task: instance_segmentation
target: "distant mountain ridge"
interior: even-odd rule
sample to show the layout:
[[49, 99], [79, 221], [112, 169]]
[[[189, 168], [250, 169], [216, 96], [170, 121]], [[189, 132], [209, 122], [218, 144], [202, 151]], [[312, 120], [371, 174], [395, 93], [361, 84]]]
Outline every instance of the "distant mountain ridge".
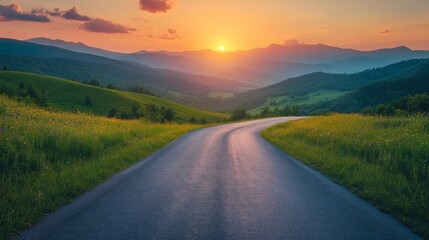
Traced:
[[81, 42], [67, 42], [60, 39], [53, 40], [48, 38], [38, 37], [40, 38], [34, 38], [26, 40], [26, 42], [27, 42], [48, 46], [52, 46], [76, 52], [82, 53], [86, 53], [103, 57], [115, 59], [120, 59], [121, 57], [122, 56], [127, 54], [123, 53], [115, 52], [89, 46]]
[[212, 91], [237, 91], [243, 88], [248, 88], [249, 86], [243, 83], [219, 78], [181, 73], [176, 71], [157, 69], [135, 63], [131, 64], [127, 62], [85, 53], [75, 52], [61, 48], [10, 39], [0, 39], [0, 66], [6, 66], [18, 71], [30, 72], [60, 77], [82, 81], [89, 81], [93, 78], [105, 85], [110, 83], [114, 84], [118, 87], [131, 87], [137, 85], [141, 85], [157, 92], [173, 91], [181, 93], [186, 93], [198, 95], [202, 95], [207, 94]]
[[429, 58], [429, 51], [413, 50], [404, 46], [368, 51], [362, 51], [353, 49], [341, 48], [320, 44], [313, 45], [301, 44], [287, 46], [276, 44], [272, 44], [267, 47], [243, 51], [225, 52], [218, 52], [206, 49], [197, 51], [172, 52], [164, 51], [148, 51], [144, 50], [133, 53], [119, 53], [91, 47], [81, 43], [66, 42], [61, 40], [52, 40], [45, 38], [34, 38], [26, 41], [40, 44], [49, 45], [76, 51], [112, 58], [118, 60], [135, 62], [155, 68], [168, 69], [193, 74], [210, 76], [246, 82], [256, 87], [261, 87], [270, 85], [292, 77], [296, 77], [314, 72], [341, 73], [353, 73], [372, 68], [381, 67], [401, 61], [419, 58]]

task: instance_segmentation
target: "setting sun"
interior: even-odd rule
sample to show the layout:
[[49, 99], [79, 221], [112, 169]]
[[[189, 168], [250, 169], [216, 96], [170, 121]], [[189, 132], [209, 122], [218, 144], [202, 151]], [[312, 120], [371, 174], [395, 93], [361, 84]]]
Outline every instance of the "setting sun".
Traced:
[[220, 46], [219, 47], [220, 52], [221, 51], [225, 51], [225, 47], [226, 46], [222, 45]]

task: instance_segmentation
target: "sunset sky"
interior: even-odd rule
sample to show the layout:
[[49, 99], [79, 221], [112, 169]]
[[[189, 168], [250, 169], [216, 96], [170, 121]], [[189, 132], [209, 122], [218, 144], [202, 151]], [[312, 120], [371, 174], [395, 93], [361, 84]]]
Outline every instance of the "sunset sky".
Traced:
[[132, 0], [26, 0], [8, 1], [0, 0], [0, 27], [1, 37], [21, 39], [44, 37], [84, 43], [111, 50], [130, 52], [141, 50], [165, 50], [174, 51], [208, 49], [216, 50], [223, 44], [226, 51], [243, 50], [267, 46], [272, 43], [280, 44], [296, 40], [302, 43], [313, 44], [320, 43], [342, 47], [367, 50], [405, 45], [414, 49], [429, 49], [429, 0], [365, 0], [355, 1], [333, 0], [269, 0], [265, 1], [259, 0]]

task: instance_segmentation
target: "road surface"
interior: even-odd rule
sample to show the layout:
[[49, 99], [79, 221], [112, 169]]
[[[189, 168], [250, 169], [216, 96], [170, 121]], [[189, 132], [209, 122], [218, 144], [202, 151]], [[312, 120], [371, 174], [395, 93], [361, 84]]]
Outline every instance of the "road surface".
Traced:
[[212, 127], [191, 132], [149, 157], [141, 161], [102, 184], [91, 191], [82, 195], [70, 204], [47, 216], [39, 223], [21, 235], [20, 239], [280, 239], [420, 239], [388, 215], [384, 214], [318, 173], [280, 151], [258, 136], [261, 130], [277, 123], [295, 119], [293, 118], [273, 118]]

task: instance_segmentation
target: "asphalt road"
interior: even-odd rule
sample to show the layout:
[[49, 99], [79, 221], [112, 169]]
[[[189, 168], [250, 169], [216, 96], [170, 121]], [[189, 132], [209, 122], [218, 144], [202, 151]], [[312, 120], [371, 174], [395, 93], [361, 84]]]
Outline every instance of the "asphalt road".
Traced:
[[60, 210], [45, 217], [42, 221], [21, 235], [20, 239], [372, 239], [420, 239], [392, 218], [376, 209], [318, 173], [278, 150], [259, 136], [261, 130], [276, 123], [292, 120], [295, 118], [276, 118], [216, 126], [191, 132], [149, 157], [141, 161], [85, 194]]

